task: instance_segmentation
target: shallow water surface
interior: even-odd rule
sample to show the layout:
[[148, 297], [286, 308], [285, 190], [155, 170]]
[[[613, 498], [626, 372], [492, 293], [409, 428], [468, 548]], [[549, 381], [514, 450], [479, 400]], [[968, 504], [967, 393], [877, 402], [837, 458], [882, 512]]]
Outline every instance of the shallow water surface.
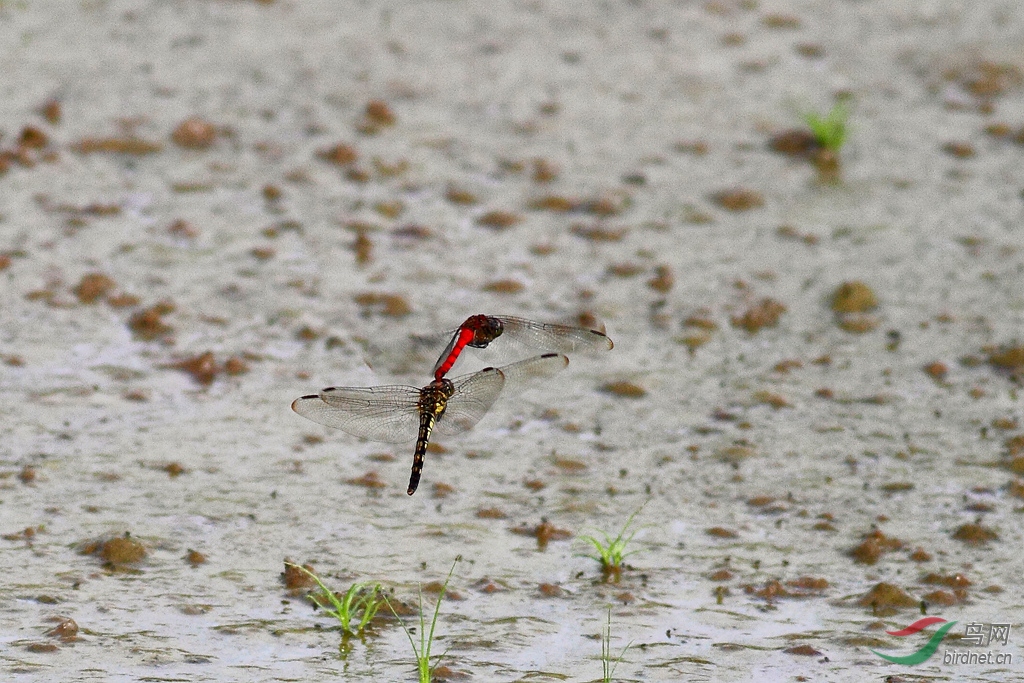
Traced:
[[[609, 623], [618, 681], [1011, 680], [1020, 668], [1024, 415], [1021, 408], [1020, 148], [1011, 137], [1024, 122], [1018, 4], [855, 2], [566, 3], [546, 2], [359, 4], [273, 2], [81, 2], [56, 15], [46, 2], [0, 3], [10, 65], [0, 82], [0, 299], [0, 670], [8, 681], [202, 681], [415, 680], [413, 652], [395, 620], [380, 619], [342, 655], [336, 624], [281, 581], [285, 560], [311, 565], [334, 590], [370, 580], [411, 606], [423, 587], [427, 611], [458, 556], [433, 643], [450, 681], [599, 681], [602, 629]], [[434, 357], [367, 368], [367, 347], [453, 327], [477, 312], [604, 328], [616, 343], [610, 353], [571, 357], [565, 372], [498, 401], [470, 432], [432, 440], [418, 493], [406, 496], [413, 446], [368, 443], [303, 420], [288, 409], [292, 400], [330, 385], [427, 384]], [[803, 110], [827, 111], [837, 93], [854, 95], [840, 183], [823, 184], [808, 160], [772, 153], [768, 137], [800, 123]], [[1009, 640], [973, 649], [1013, 654], [1012, 665], [943, 664], [945, 651], [964, 652], [968, 624], [1010, 624]], [[890, 637], [926, 613], [957, 622], [933, 658], [913, 667], [888, 663], [871, 651], [911, 655], [934, 633]], [[633, 513], [635, 535], [618, 582], [607, 582], [582, 535], [618, 534]], [[836, 305], [844, 282], [863, 294], [860, 304]], [[467, 373], [490, 361], [467, 349]]]

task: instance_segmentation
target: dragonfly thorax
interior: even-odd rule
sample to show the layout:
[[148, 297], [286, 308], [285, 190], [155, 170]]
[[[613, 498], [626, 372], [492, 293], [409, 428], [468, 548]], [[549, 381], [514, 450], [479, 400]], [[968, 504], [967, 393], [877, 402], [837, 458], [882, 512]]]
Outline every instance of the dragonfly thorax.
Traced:
[[454, 393], [455, 389], [453, 383], [445, 377], [440, 380], [435, 380], [420, 390], [419, 409], [421, 414], [426, 413], [432, 413], [435, 418], [440, 418], [444, 413], [448, 401]]
[[500, 318], [483, 315], [475, 315], [470, 318], [464, 323], [463, 328], [473, 330], [473, 338], [467, 345], [476, 348], [485, 348], [493, 341], [502, 334], [504, 330], [504, 326]]

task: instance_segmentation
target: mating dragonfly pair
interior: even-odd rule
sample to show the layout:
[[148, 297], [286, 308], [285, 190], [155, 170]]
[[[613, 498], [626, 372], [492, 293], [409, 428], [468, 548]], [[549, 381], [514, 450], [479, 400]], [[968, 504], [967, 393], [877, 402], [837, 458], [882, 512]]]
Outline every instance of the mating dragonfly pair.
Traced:
[[[515, 317], [473, 315], [454, 330], [415, 339], [418, 344], [436, 342], [435, 348], [448, 338], [447, 345], [433, 368], [434, 381], [419, 389], [410, 386], [332, 387], [295, 399], [291, 409], [305, 418], [368, 440], [390, 443], [417, 441], [407, 494], [412, 495], [418, 487], [427, 445], [432, 434], [453, 435], [469, 430], [485, 415], [504, 389], [507, 393], [532, 379], [552, 376], [568, 365], [567, 353], [609, 350], [614, 344], [604, 333], [579, 327], [535, 322]], [[499, 340], [506, 353], [544, 351], [544, 354], [497, 368], [491, 367], [452, 379], [446, 377], [467, 347], [482, 349]]]

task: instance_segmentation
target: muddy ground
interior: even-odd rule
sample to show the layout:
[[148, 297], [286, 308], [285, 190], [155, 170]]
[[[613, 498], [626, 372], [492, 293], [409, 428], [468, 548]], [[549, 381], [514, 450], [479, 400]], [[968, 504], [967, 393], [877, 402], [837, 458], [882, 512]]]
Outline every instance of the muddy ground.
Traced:
[[[409, 606], [425, 586], [427, 610], [458, 555], [434, 643], [448, 681], [591, 681], [601, 678], [601, 629], [610, 618], [617, 681], [1008, 680], [1021, 675], [1024, 417], [1017, 389], [1024, 370], [1021, 219], [1024, 212], [1024, 9], [1016, 2], [527, 2], [86, 1], [66, 4], [11, 0], [0, 3], [0, 391], [0, 668], [6, 681], [171, 681], [414, 680], [412, 648], [395, 621], [381, 620], [342, 657], [335, 625], [281, 578], [286, 558], [311, 565], [334, 588], [375, 580]], [[306, 421], [288, 410], [292, 399], [329, 385], [426, 384], [433, 359], [412, 359], [401, 376], [365, 364], [367, 346], [452, 327], [477, 312], [606, 328], [616, 348], [600, 356], [574, 356], [563, 374], [500, 400], [471, 432], [435, 441], [417, 494], [405, 495], [413, 446], [370, 443]], [[803, 134], [771, 142], [840, 99], [849, 109], [849, 134], [834, 163]], [[580, 535], [618, 532], [637, 510], [630, 555], [618, 581], [606, 581]], [[888, 663], [872, 651], [911, 656], [937, 631], [890, 637], [925, 613], [956, 622], [931, 658], [915, 666]], [[1010, 624], [1007, 640], [969, 648], [967, 625]], [[1011, 663], [944, 664], [955, 652], [1010, 653]]]

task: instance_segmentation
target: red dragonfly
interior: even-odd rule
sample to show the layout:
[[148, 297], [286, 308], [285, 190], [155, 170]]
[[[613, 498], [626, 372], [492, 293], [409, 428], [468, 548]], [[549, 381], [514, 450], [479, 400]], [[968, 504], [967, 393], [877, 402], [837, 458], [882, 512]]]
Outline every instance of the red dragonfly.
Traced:
[[446, 378], [436, 379], [423, 388], [394, 385], [370, 387], [331, 387], [296, 399], [291, 406], [296, 413], [319, 424], [342, 430], [352, 435], [374, 441], [397, 443], [416, 441], [412, 470], [407, 493], [411, 496], [418, 487], [428, 441], [434, 431], [442, 435], [454, 435], [471, 429], [487, 412], [503, 390], [509, 391], [519, 388], [528, 380], [554, 375], [566, 367], [569, 361], [565, 355], [551, 353], [497, 368], [492, 367], [450, 380]]
[[490, 316], [479, 314], [467, 318], [457, 329], [442, 333], [438, 337], [451, 337], [447, 346], [437, 360], [432, 371], [436, 380], [440, 380], [453, 368], [466, 346], [483, 349], [500, 337], [504, 345], [514, 350], [558, 353], [589, 352], [613, 349], [613, 341], [602, 332], [574, 326], [542, 323], [509, 316]]

